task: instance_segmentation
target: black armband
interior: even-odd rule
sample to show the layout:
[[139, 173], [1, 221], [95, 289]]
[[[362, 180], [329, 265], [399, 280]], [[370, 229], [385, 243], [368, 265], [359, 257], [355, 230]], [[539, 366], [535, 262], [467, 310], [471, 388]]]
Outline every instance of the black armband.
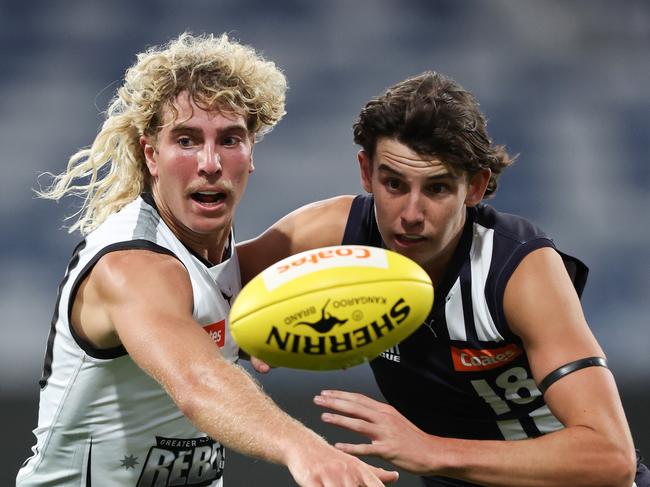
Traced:
[[550, 373], [539, 383], [538, 387], [543, 395], [551, 385], [560, 379], [578, 370], [588, 367], [597, 366], [608, 368], [606, 359], [599, 357], [588, 357], [571, 362], [556, 369]]

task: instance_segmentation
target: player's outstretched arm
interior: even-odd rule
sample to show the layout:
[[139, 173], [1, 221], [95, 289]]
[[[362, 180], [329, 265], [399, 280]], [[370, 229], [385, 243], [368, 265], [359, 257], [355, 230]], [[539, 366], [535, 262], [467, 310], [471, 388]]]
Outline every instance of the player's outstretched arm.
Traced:
[[397, 473], [375, 468], [334, 448], [313, 432], [278, 408], [242, 368], [225, 360], [209, 337], [192, 318], [192, 294], [188, 275], [181, 263], [170, 256], [138, 250], [111, 253], [101, 258], [80, 292], [79, 303], [75, 314], [78, 323], [103, 323], [103, 330], [80, 326], [81, 331], [94, 341], [111, 340], [111, 333], [105, 333], [110, 328], [137, 364], [161, 384], [183, 412], [198, 428], [225, 445], [248, 455], [287, 466], [297, 483], [302, 486], [343, 485], [378, 486], [396, 479]]
[[[588, 367], [566, 376], [550, 386], [545, 394], [546, 404], [566, 428], [534, 439], [513, 441], [460, 440], [429, 435], [418, 429], [391, 407], [361, 395], [335, 391], [325, 391], [315, 398], [315, 403], [334, 411], [323, 416], [325, 421], [357, 432], [369, 438], [370, 444], [338, 444], [341, 450], [358, 455], [375, 455], [411, 472], [421, 475], [442, 475], [490, 486], [610, 486], [631, 487], [635, 472], [635, 458], [632, 440], [612, 374], [605, 367]], [[507, 286], [504, 307], [510, 326], [522, 339], [529, 358], [536, 383], [564, 364], [586, 357], [604, 356], [585, 321], [579, 301], [558, 254], [553, 249], [540, 249], [527, 256], [518, 267]]]

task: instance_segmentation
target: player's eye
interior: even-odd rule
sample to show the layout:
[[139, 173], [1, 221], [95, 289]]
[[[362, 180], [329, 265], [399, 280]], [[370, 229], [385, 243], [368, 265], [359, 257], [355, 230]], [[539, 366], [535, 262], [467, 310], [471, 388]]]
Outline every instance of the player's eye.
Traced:
[[190, 137], [186, 136], [182, 136], [177, 139], [177, 143], [182, 147], [190, 147], [193, 145], [193, 141]]
[[403, 187], [402, 183], [399, 179], [393, 178], [390, 178], [386, 179], [385, 184], [388, 189], [392, 191], [398, 191]]
[[446, 192], [449, 190], [449, 186], [447, 184], [441, 183], [434, 183], [436, 184], [431, 184], [428, 188], [429, 192], [433, 194], [441, 194]]
[[237, 145], [240, 141], [241, 140], [239, 137], [233, 136], [225, 136], [222, 141], [223, 145], [228, 146], [233, 146]]

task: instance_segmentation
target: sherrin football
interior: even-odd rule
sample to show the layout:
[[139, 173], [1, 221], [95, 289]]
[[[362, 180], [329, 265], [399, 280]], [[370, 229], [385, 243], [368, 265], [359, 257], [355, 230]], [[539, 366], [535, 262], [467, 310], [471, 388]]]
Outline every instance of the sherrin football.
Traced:
[[353, 245], [342, 245], [316, 249], [293, 255], [272, 265], [249, 282], [242, 290], [233, 304], [230, 314], [230, 328], [232, 336], [243, 351], [265, 361], [269, 365], [312, 370], [328, 370], [352, 367], [373, 358], [401, 341], [415, 331], [427, 317], [433, 304], [433, 288], [430, 278], [418, 264], [404, 256], [381, 248]]

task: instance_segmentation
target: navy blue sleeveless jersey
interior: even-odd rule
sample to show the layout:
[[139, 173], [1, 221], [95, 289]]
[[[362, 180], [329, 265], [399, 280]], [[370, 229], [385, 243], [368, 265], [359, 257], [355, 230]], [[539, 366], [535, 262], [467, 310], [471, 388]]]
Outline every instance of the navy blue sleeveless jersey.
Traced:
[[[432, 312], [420, 328], [412, 335], [371, 362], [371, 366], [378, 385], [386, 400], [423, 431], [440, 436], [470, 439], [514, 440], [535, 437], [564, 427], [550, 412], [532, 376], [529, 363], [520, 338], [510, 330], [503, 311], [503, 298], [506, 285], [514, 270], [524, 257], [538, 248], [547, 247], [555, 248], [554, 243], [535, 226], [521, 217], [498, 212], [490, 206], [482, 204], [477, 207], [467, 209], [467, 217], [462, 236], [445, 275], [437, 288]], [[355, 197], [351, 208], [342, 243], [385, 247], [376, 224], [372, 194]], [[588, 269], [581, 261], [560, 252], [579, 295], [586, 282]], [[471, 484], [451, 479], [427, 478], [424, 484], [440, 486], [466, 486]]]

